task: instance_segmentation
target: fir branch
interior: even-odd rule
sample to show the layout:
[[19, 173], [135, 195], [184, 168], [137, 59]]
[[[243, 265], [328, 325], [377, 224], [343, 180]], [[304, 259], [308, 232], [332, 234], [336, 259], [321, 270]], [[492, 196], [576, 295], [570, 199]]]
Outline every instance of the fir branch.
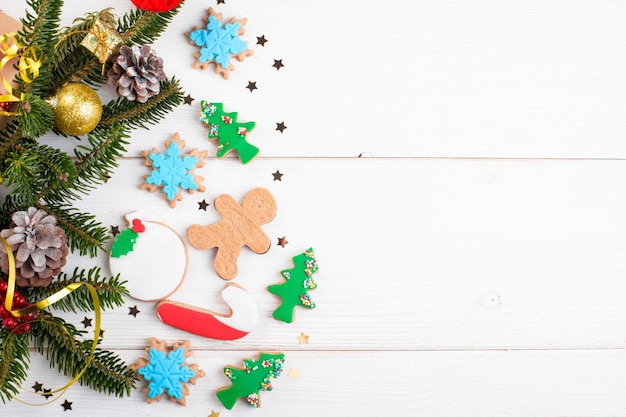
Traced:
[[146, 129], [148, 124], [155, 124], [164, 119], [167, 115], [183, 102], [184, 93], [181, 90], [179, 81], [175, 78], [164, 80], [161, 84], [161, 91], [156, 95], [152, 97], [145, 103], [140, 103], [136, 101], [131, 101], [125, 98], [119, 98], [112, 101], [103, 107], [103, 115], [97, 129], [109, 126], [114, 123], [123, 123], [127, 126], [135, 128], [140, 127]]
[[27, 12], [25, 17], [21, 19], [22, 25], [22, 29], [17, 32], [27, 47], [36, 47], [40, 49], [44, 58], [41, 66], [39, 70], [39, 75], [32, 83], [20, 82], [22, 92], [31, 92], [40, 97], [45, 97], [50, 94], [50, 88], [51, 82], [54, 78], [52, 70], [53, 64], [54, 49], [57, 37], [63, 0], [27, 0], [27, 4], [34, 12], [34, 14]]
[[52, 107], [38, 96], [32, 94], [28, 94], [25, 99], [25, 103], [28, 103], [29, 110], [27, 112], [23, 103], [21, 113], [18, 117], [18, 120], [23, 136], [34, 140], [48, 132], [53, 127], [54, 121], [54, 116]]
[[9, 165], [5, 172], [6, 183], [10, 188], [10, 194], [16, 195], [20, 195], [23, 202], [28, 205], [32, 205], [36, 202], [39, 191], [43, 189], [44, 182], [42, 180], [43, 167], [38, 163], [37, 156], [27, 151], [22, 146], [22, 151], [14, 151], [6, 161]]
[[[44, 299], [62, 289], [71, 283], [80, 282], [88, 283], [94, 287], [98, 296], [101, 309], [105, 309], [122, 306], [124, 303], [124, 297], [130, 294], [123, 284], [125, 283], [121, 281], [119, 275], [114, 277], [105, 277], [101, 276], [101, 268], [94, 267], [88, 270], [75, 268], [72, 275], [63, 273], [47, 287], [31, 287], [28, 298], [37, 300]], [[90, 292], [85, 286], [82, 286], [49, 307], [53, 309], [67, 312], [70, 311], [75, 313], [79, 311], [86, 312], [90, 312], [94, 310]]]
[[99, 250], [103, 250], [104, 243], [108, 240], [108, 230], [95, 220], [95, 216], [87, 213], [81, 213], [74, 207], [58, 203], [48, 203], [46, 206], [37, 202], [36, 207], [44, 210], [56, 217], [59, 225], [64, 229], [68, 238], [68, 242], [71, 252], [77, 250], [81, 256], [88, 255], [95, 258]]
[[10, 400], [13, 396], [17, 395], [22, 384], [26, 379], [29, 366], [28, 335], [25, 333], [17, 335], [3, 328], [0, 332], [0, 399], [4, 403]]
[[91, 147], [81, 145], [76, 147], [75, 152], [76, 158], [75, 165], [77, 173], [76, 180], [71, 183], [70, 187], [78, 191], [85, 193], [89, 191], [95, 186], [106, 182], [111, 175], [114, 168], [118, 166], [116, 159], [123, 156], [126, 151], [125, 145], [129, 143], [127, 140], [129, 136], [125, 131], [123, 123], [113, 123], [106, 128], [102, 129], [98, 128], [91, 132], [88, 136], [88, 141]]
[[2, 173], [6, 168], [6, 162], [10, 154], [15, 150], [18, 145], [22, 140], [22, 134], [21, 130], [18, 125], [17, 121], [13, 120], [6, 125], [4, 130], [0, 131], [0, 163], [2, 167]]
[[[81, 342], [75, 338], [85, 335], [86, 331], [79, 331], [76, 327], [60, 318], [54, 316], [43, 310], [40, 318], [31, 322], [31, 336], [33, 340], [35, 349], [49, 360], [51, 366], [57, 367], [60, 372], [69, 377], [74, 377], [86, 366], [92, 341], [88, 340]], [[84, 374], [79, 378], [79, 383], [100, 392], [119, 397], [128, 396], [135, 385], [136, 380], [134, 372], [127, 366], [121, 358], [112, 352], [97, 348], [93, 358]]]
[[152, 44], [161, 34], [167, 27], [178, 13], [184, 2], [184, 0], [173, 9], [167, 12], [157, 13], [136, 9], [130, 11], [119, 20], [117, 29], [127, 45], [132, 44]]

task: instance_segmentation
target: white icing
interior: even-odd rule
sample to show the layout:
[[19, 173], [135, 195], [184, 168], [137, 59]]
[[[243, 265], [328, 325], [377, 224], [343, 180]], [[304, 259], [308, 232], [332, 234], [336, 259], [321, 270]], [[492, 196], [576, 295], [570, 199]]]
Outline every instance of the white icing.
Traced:
[[257, 322], [259, 314], [256, 302], [251, 295], [247, 291], [240, 287], [235, 285], [227, 285], [221, 293], [223, 299], [232, 311], [232, 315], [226, 317], [219, 315], [215, 315], [215, 319], [232, 328], [248, 333], [253, 329]]
[[[121, 279], [127, 281], [126, 286], [133, 298], [143, 301], [154, 301], [163, 299], [175, 292], [182, 282], [186, 273], [188, 261], [187, 251], [184, 242], [174, 230], [163, 224], [142, 220], [146, 230], [138, 235], [132, 251], [118, 258], [109, 257], [109, 265], [113, 275], [120, 274]], [[141, 219], [141, 213], [133, 212], [125, 216], [131, 228], [133, 219]]]

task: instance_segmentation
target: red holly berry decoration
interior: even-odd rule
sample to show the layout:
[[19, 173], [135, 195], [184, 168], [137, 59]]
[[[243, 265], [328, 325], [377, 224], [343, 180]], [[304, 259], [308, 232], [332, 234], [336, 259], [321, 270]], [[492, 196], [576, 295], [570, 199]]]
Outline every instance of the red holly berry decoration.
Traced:
[[135, 219], [131, 222], [133, 223], [132, 230], [133, 232], [137, 233], [141, 233], [145, 232], [145, 224], [144, 226], [140, 219]]
[[17, 102], [0, 102], [0, 110], [7, 112], [13, 112], [16, 110], [17, 106]]
[[178, 6], [181, 2], [181, 0], [131, 0], [134, 5], [138, 8], [145, 11], [158, 12], [165, 12], [173, 9]]
[[[0, 329], [5, 328], [12, 331], [16, 334], [28, 333], [31, 329], [30, 322], [40, 316], [38, 311], [23, 316], [19, 317], [14, 316], [6, 309], [5, 304], [6, 294], [8, 287], [8, 282], [0, 280]], [[26, 297], [19, 292], [15, 291], [13, 298], [13, 310], [18, 310], [29, 307], [33, 304], [29, 303]]]

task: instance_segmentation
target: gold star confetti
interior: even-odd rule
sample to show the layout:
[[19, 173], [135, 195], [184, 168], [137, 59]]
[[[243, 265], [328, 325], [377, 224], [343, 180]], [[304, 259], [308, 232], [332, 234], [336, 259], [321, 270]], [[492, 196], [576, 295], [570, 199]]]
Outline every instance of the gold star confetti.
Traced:
[[209, 416], [207, 417], [219, 417], [219, 415], [220, 413], [213, 410], [212, 410]]
[[294, 380], [300, 377], [299, 370], [296, 368], [290, 368], [288, 375], [292, 380]]
[[308, 342], [309, 336], [304, 334], [302, 331], [299, 337], [298, 335], [298, 340], [301, 345], [304, 344], [309, 344], [309, 340]]

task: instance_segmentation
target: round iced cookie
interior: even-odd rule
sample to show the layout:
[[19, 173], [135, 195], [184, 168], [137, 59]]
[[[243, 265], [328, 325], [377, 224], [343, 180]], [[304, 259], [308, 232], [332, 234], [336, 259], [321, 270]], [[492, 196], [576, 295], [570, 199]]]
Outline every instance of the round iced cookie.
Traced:
[[166, 298], [175, 292], [183, 282], [188, 266], [188, 256], [186, 247], [182, 239], [173, 229], [166, 225], [158, 222], [143, 220], [140, 212], [136, 211], [124, 216], [129, 226], [117, 236], [110, 251], [109, 262], [110, 269], [113, 275], [120, 274], [121, 279], [126, 281], [126, 287], [133, 298], [143, 301], [156, 301]]

